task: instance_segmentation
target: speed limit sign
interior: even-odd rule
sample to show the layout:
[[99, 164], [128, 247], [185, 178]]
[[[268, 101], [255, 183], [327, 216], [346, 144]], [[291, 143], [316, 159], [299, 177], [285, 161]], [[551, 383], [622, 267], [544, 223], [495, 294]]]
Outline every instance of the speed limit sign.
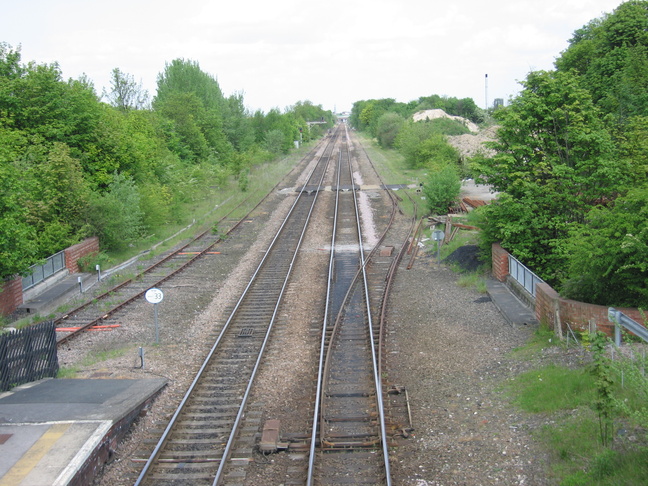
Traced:
[[145, 297], [148, 302], [154, 304], [160, 303], [163, 299], [163, 293], [160, 289], [156, 288], [151, 288], [145, 293]]

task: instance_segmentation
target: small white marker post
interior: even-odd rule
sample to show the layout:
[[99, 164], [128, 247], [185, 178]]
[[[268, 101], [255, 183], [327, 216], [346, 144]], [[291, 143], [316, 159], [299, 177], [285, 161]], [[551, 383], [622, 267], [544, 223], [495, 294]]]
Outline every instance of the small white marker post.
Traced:
[[157, 344], [159, 341], [158, 313], [157, 304], [163, 300], [163, 292], [159, 289], [155, 288], [151, 288], [145, 293], [145, 297], [148, 302], [154, 304], [154, 312], [155, 334], [155, 340]]
[[432, 239], [437, 242], [437, 256], [438, 264], [440, 264], [440, 249], [441, 243], [445, 236], [444, 232], [440, 230], [434, 230], [432, 233]]

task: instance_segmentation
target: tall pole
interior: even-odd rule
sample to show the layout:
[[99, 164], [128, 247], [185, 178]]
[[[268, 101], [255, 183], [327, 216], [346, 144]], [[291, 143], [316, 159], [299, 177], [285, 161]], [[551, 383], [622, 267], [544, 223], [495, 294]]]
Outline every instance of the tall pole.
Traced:
[[485, 110], [488, 110], [488, 74], [485, 74]]

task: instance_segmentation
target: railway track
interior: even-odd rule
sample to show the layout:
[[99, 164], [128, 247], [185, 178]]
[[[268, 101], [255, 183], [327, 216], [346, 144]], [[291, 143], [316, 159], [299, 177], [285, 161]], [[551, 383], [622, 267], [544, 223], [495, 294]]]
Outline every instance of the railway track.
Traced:
[[[167, 415], [172, 418], [146, 440], [153, 446], [143, 446], [132, 459], [131, 479], [136, 485], [155, 484], [349, 484], [391, 484], [388, 448], [411, 423], [403, 419], [403, 392], [382, 383], [381, 354], [390, 281], [408, 246], [401, 223], [400, 230], [389, 232], [398, 209], [397, 197], [380, 182], [360, 190], [355, 181], [368, 166], [379, 177], [366, 153], [355, 153], [344, 124], [303, 160], [280, 185], [295, 187], [300, 179], [297, 192], [274, 191], [296, 200], [262, 257], [237, 301], [231, 300], [227, 317], [219, 318], [206, 352], [207, 356], [191, 384], [178, 395], [179, 408]], [[286, 416], [303, 416], [291, 423], [282, 441], [285, 448], [304, 457], [304, 462], [270, 481], [249, 479], [250, 465], [263, 470], [263, 455], [258, 452], [260, 424], [270, 418], [255, 393], [254, 383], [261, 370], [277, 365], [277, 341], [290, 346], [291, 335], [285, 330], [286, 299], [294, 304], [300, 289], [290, 278], [295, 267], [320, 256], [325, 245], [300, 252], [300, 246], [314, 212], [320, 215], [310, 225], [310, 233], [329, 233], [331, 244], [329, 272], [309, 274], [313, 285], [321, 289], [321, 302], [307, 309], [312, 341], [307, 338], [298, 345], [310, 346], [308, 353], [321, 358], [321, 378], [316, 378], [317, 358], [303, 367], [305, 381], [299, 392], [312, 397], [307, 405], [298, 405]], [[206, 275], [196, 262], [218, 252], [219, 238], [207, 231], [129, 281], [123, 297], [116, 287], [105, 293], [105, 301], [120, 301], [110, 311], [92, 310], [88, 314], [99, 323], [108, 322], [149, 289], [170, 281], [183, 287], [214, 278], [212, 265], [205, 265]], [[225, 215], [217, 225], [230, 228], [227, 241], [241, 248], [249, 237], [237, 238], [238, 230], [255, 238], [255, 231], [245, 232], [243, 223], [259, 217], [247, 215], [238, 220]], [[376, 212], [380, 234], [362, 237], [367, 215], [362, 212]], [[85, 309], [74, 309], [60, 324], [69, 326]], [[270, 344], [275, 344], [272, 361], [264, 361]], [[86, 316], [78, 327], [95, 325]], [[333, 198], [338, 199], [337, 209], [328, 213]], [[307, 178], [300, 173], [315, 166]], [[259, 214], [267, 214], [258, 203]], [[63, 333], [60, 342], [69, 342]]]
[[219, 334], [199, 371], [142, 470], [135, 484], [219, 484], [224, 477], [237, 477], [239, 461], [228, 461], [236, 445], [245, 415], [246, 406], [250, 391], [272, 333], [300, 246], [321, 187], [335, 141], [330, 139], [327, 148], [296, 199], [289, 212]]
[[132, 277], [114, 286], [58, 317], [54, 321], [57, 331], [57, 344], [62, 345], [71, 341], [77, 336], [89, 329], [107, 324], [130, 304], [142, 298], [148, 289], [161, 286], [166, 282], [189, 268], [203, 257], [217, 252], [216, 247], [226, 238], [232, 235], [268, 197], [273, 192], [282, 185], [292, 185], [301, 171], [314, 158], [316, 149], [313, 149], [307, 156], [251, 209], [245, 210], [244, 216], [234, 218], [233, 215], [243, 212], [242, 208], [249, 207], [251, 195], [237, 203], [222, 202], [219, 209], [226, 213], [212, 226], [227, 229], [217, 233], [210, 228], [201, 232], [185, 244], [162, 256]]
[[[324, 320], [320, 348], [320, 357], [316, 398], [306, 483], [323, 485], [348, 484], [351, 477], [354, 484], [391, 485], [387, 432], [378, 352], [380, 329], [374, 325], [372, 313], [378, 303], [371, 297], [367, 265], [391, 225], [392, 220], [373, 250], [365, 254], [359, 205], [348, 146], [344, 145], [340, 151], [337, 187], [350, 187], [349, 192], [337, 191], [327, 293], [327, 309]], [[371, 286], [374, 295], [382, 295], [380, 279], [375, 279]], [[373, 277], [385, 274], [378, 269], [374, 269]]]
[[319, 372], [314, 392], [312, 430], [288, 438], [287, 449], [307, 454], [308, 466], [293, 468], [291, 484], [352, 484], [391, 485], [388, 448], [396, 443], [394, 438], [410, 425], [397, 422], [385, 412], [403, 405], [401, 400], [392, 400], [392, 389], [384, 393], [381, 375], [381, 350], [390, 280], [407, 247], [407, 240], [401, 242], [401, 252], [381, 254], [380, 246], [388, 233], [398, 208], [396, 198], [388, 190], [391, 212], [383, 232], [370, 250], [364, 249], [361, 214], [346, 131], [340, 127], [302, 188], [285, 220], [224, 325], [197, 375], [139, 474], [135, 485], [156, 484], [244, 484], [249, 464], [254, 460], [251, 449], [259, 440], [260, 411], [248, 403], [258, 371], [264, 364], [264, 354], [272, 335], [309, 220], [320, 193], [325, 192], [324, 181], [327, 168], [336, 160], [337, 180], [329, 186], [336, 200], [331, 217], [331, 246], [326, 304], [322, 317]]

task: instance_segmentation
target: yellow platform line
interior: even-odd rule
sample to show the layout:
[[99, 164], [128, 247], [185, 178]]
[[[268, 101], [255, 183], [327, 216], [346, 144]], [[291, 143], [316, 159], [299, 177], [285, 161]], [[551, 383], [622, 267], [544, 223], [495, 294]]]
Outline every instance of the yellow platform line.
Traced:
[[22, 457], [0, 480], [0, 486], [14, 486], [20, 483], [33, 469], [59, 439], [60, 439], [71, 424], [55, 424], [48, 429], [32, 446]]

